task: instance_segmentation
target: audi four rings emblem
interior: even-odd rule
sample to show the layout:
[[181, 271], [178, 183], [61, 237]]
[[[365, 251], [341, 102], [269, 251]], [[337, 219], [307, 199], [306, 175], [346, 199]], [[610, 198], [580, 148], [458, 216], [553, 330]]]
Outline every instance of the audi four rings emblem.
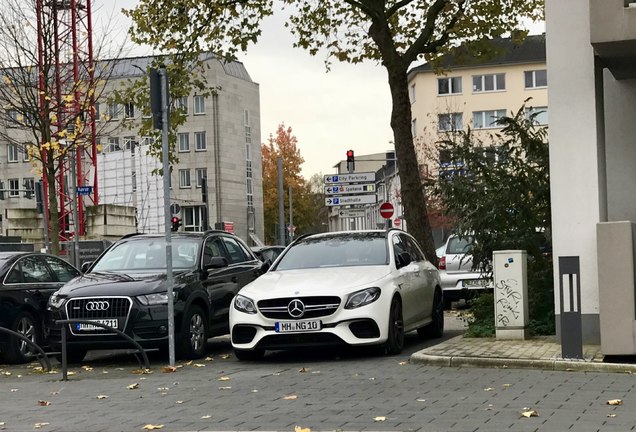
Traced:
[[109, 302], [107, 301], [90, 301], [85, 304], [85, 309], [89, 311], [104, 311], [108, 309], [109, 307]]
[[303, 316], [305, 312], [305, 306], [302, 301], [298, 299], [294, 299], [289, 303], [288, 308], [288, 312], [291, 316], [295, 318], [299, 318]]

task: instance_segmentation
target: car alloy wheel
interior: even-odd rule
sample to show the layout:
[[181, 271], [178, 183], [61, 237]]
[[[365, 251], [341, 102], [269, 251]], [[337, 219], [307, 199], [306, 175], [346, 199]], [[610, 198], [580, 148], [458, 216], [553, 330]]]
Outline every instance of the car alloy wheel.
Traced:
[[195, 314], [191, 317], [190, 324], [190, 340], [191, 346], [193, 351], [200, 351], [202, 348], [204, 340], [205, 340], [203, 319], [200, 314]]
[[[11, 329], [27, 338], [32, 342], [38, 344], [40, 340], [40, 329], [37, 322], [31, 314], [27, 312], [21, 312], [16, 318]], [[28, 361], [34, 355], [36, 351], [33, 346], [21, 339], [16, 337], [11, 337], [9, 346], [5, 355], [5, 360], [9, 363], [23, 363]]]
[[389, 355], [393, 355], [401, 353], [404, 345], [404, 328], [401, 302], [396, 296], [392, 300], [390, 309], [389, 318], [388, 338], [384, 346], [385, 353]]
[[435, 291], [431, 316], [432, 321], [424, 327], [418, 329], [418, 336], [422, 338], [438, 338], [443, 336], [444, 326], [444, 302], [441, 290], [437, 289]]

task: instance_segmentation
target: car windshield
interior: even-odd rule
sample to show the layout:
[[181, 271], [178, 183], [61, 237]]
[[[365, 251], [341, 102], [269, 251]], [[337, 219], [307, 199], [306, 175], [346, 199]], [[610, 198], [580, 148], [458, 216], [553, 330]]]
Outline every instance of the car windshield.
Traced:
[[[134, 238], [114, 245], [97, 261], [90, 272], [114, 272], [147, 271], [166, 270], [165, 238]], [[195, 268], [199, 249], [199, 240], [194, 238], [172, 238], [172, 265], [174, 270]]]
[[467, 237], [451, 237], [448, 243], [448, 247], [446, 253], [449, 254], [464, 254], [469, 253], [473, 242], [473, 236], [469, 236]]
[[344, 234], [317, 237], [304, 239], [290, 248], [277, 264], [275, 270], [286, 270], [310, 268], [383, 265], [387, 265], [387, 243], [384, 233], [350, 233]]

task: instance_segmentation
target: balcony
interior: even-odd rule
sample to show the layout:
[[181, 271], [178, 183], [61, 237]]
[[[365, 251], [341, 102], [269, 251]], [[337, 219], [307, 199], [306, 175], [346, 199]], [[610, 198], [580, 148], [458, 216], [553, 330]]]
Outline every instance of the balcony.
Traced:
[[589, 0], [590, 10], [590, 19], [591, 41], [597, 56], [602, 59], [603, 65], [609, 69], [616, 79], [627, 79], [636, 78], [636, 0]]

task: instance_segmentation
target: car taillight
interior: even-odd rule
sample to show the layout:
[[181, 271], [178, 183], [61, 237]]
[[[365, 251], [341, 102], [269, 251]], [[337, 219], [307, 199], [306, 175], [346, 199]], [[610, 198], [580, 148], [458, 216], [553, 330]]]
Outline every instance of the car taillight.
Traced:
[[445, 270], [446, 268], [446, 257], [444, 256], [442, 256], [439, 261], [438, 269], [441, 270]]

